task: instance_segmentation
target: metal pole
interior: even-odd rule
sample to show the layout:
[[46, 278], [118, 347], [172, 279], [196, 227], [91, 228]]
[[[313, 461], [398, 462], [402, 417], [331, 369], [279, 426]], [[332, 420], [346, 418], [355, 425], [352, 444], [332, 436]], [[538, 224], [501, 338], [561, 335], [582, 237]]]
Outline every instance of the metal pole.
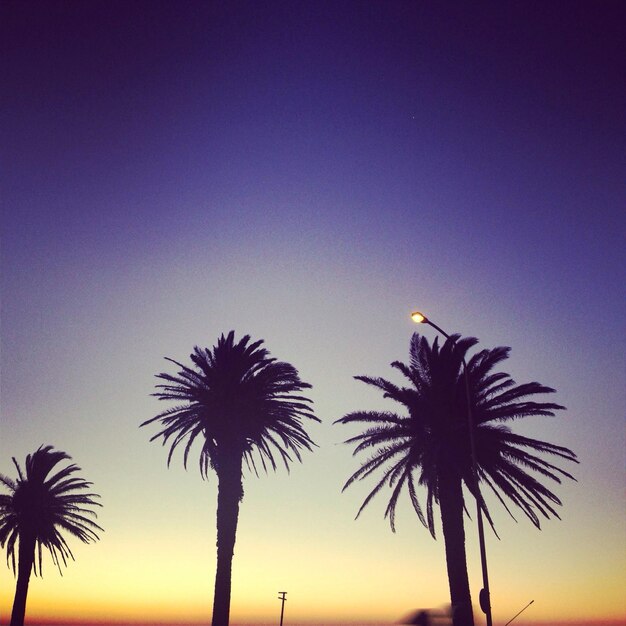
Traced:
[[[483, 521], [482, 512], [482, 497], [479, 486], [476, 456], [474, 432], [474, 422], [471, 407], [471, 398], [468, 373], [465, 359], [463, 359], [463, 372], [466, 400], [472, 468], [474, 486], [477, 511], [477, 523], [481, 563], [483, 586], [479, 595], [479, 604], [486, 616], [487, 626], [492, 626], [492, 619], [488, 573]], [[430, 325], [449, 340], [450, 335], [428, 319], [424, 318], [424, 322]]]
[[477, 523], [482, 573], [483, 587], [479, 594], [479, 604], [486, 616], [487, 626], [492, 626], [492, 619], [489, 584], [486, 551], [482, 510], [482, 497], [479, 486], [476, 456], [475, 445], [473, 414], [471, 408], [471, 399], [468, 374], [465, 359], [463, 359], [463, 366], [466, 396], [472, 463], [472, 470], [474, 483], [477, 512]]
[[534, 600], [532, 600], [520, 611], [510, 620], [504, 625], [507, 626], [513, 621], [523, 612], [532, 604], [534, 603]]
[[284, 604], [286, 600], [286, 596], [287, 592], [278, 592], [280, 595], [278, 599], [282, 601], [281, 609], [280, 622], [280, 626], [283, 626], [284, 606]]

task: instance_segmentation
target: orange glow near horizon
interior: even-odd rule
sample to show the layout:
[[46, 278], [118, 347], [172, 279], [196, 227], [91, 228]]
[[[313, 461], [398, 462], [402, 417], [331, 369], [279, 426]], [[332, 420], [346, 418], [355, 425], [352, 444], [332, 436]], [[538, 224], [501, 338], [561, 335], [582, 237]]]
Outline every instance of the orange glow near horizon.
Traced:
[[[442, 542], [434, 542], [410, 521], [397, 536], [392, 534], [374, 516], [365, 518], [343, 535], [341, 553], [324, 541], [323, 533], [311, 527], [304, 532], [293, 525], [286, 527], [279, 546], [273, 541], [271, 528], [266, 528], [260, 510], [254, 506], [254, 494], [250, 493], [247, 511], [255, 511], [254, 516], [243, 513], [233, 568], [232, 624], [274, 624], [279, 613], [278, 589], [288, 589], [286, 612], [290, 624], [339, 624], [392, 623], [414, 608], [445, 605], [448, 596]], [[70, 626], [84, 624], [207, 624], [211, 616], [215, 554], [213, 533], [190, 532], [182, 536], [165, 534], [158, 538], [145, 535], [140, 539], [113, 529], [99, 545], [75, 547], [76, 562], [70, 564], [62, 577], [44, 562], [44, 579], [32, 576], [27, 607], [28, 625]], [[587, 591], [583, 615], [580, 603], [574, 605], [559, 593], [559, 587], [549, 581], [528, 583], [528, 574], [517, 574], [518, 578], [494, 576], [492, 592], [497, 601], [495, 613], [501, 623], [511, 618], [522, 605], [520, 594], [536, 600], [531, 613], [519, 624], [592, 624], [617, 626], [625, 623], [618, 604], [610, 607], [607, 599], [621, 597], [619, 577], [588, 570], [563, 572], [559, 585]], [[15, 579], [5, 570], [0, 595], [2, 617], [7, 619], [13, 598]], [[508, 560], [509, 550], [506, 544], [491, 544], [493, 572], [506, 571], [500, 559]], [[370, 525], [377, 531], [377, 540], [363, 550], [363, 541]], [[559, 528], [547, 528], [544, 533], [548, 545], [557, 539]], [[468, 563], [474, 564], [473, 537], [469, 537]], [[203, 529], [210, 522], [197, 520]], [[594, 582], [590, 584], [585, 579], [591, 574]]]
[[[204, 598], [179, 593], [178, 588], [165, 598], [137, 598], [134, 602], [129, 599], [125, 600], [118, 595], [105, 599], [94, 594], [71, 593], [69, 589], [59, 598], [52, 589], [29, 597], [26, 626], [73, 626], [111, 624], [145, 625], [152, 624], [185, 625], [206, 624], [210, 621], [212, 587], [207, 583]], [[393, 624], [412, 608], [409, 602], [400, 610], [384, 601], [385, 590], [369, 589], [373, 600], [365, 609], [356, 602], [346, 601], [339, 592], [333, 597], [325, 597], [322, 603], [315, 603], [322, 590], [316, 585], [298, 598], [298, 602], [287, 605], [290, 625], [369, 624]], [[231, 611], [231, 624], [273, 624], [279, 612], [279, 601], [261, 583], [258, 591], [248, 588], [245, 594], [234, 589]], [[554, 618], [539, 605], [532, 607], [533, 614], [518, 622], [522, 626], [623, 626], [626, 617], [613, 607], [596, 607], [598, 618], [593, 617], [594, 613], [590, 609], [590, 616], [566, 617], [553, 612]], [[0, 596], [3, 606], [10, 608], [13, 590], [4, 588]], [[500, 607], [498, 612], [500, 620], [510, 617], [511, 610]], [[4, 610], [0, 625], [7, 624], [9, 613]], [[477, 626], [482, 624], [482, 615], [477, 615]]]
[[[26, 626], [119, 626], [123, 625], [132, 626], [187, 626], [206, 625], [210, 619], [205, 616], [201, 619], [191, 620], [180, 620], [163, 618], [159, 620], [149, 620], [100, 617], [84, 619], [69, 616], [65, 617], [48, 617], [39, 614], [25, 619]], [[622, 626], [625, 622], [624, 617], [601, 619], [557, 620], [516, 620], [519, 626]], [[347, 618], [343, 620], [316, 618], [315, 619], [290, 621], [290, 626], [347, 626], [352, 625], [357, 626], [389, 624], [397, 624], [397, 622], [392, 622], [357, 620]], [[231, 626], [252, 626], [256, 624], [264, 625], [275, 622], [275, 615], [270, 618], [257, 620], [234, 617], [230, 619]], [[3, 616], [0, 620], [0, 626], [8, 626], [9, 622], [8, 616]], [[480, 617], [475, 622], [481, 624]]]

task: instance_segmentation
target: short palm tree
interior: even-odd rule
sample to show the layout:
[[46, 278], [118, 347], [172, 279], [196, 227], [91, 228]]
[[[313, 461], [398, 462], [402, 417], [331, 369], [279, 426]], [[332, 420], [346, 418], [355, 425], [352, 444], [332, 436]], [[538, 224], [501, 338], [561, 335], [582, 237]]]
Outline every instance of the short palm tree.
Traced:
[[61, 570], [61, 564], [66, 565], [68, 557], [74, 559], [72, 553], [62, 533], [66, 532], [86, 543], [98, 540], [97, 531], [103, 530], [93, 520], [97, 515], [88, 507], [101, 505], [94, 500], [100, 496], [85, 491], [91, 487], [91, 483], [73, 475], [81, 469], [73, 463], [57, 470], [57, 465], [62, 461], [72, 459], [65, 452], [53, 450], [53, 446], [41, 446], [32, 454], [27, 455], [24, 472], [14, 457], [13, 459], [18, 475], [17, 481], [0, 474], [0, 482], [9, 489], [9, 494], [0, 494], [0, 544], [7, 549], [7, 560], [16, 572], [16, 545], [18, 554], [17, 563], [17, 582], [10, 626], [23, 626], [28, 588], [31, 571], [41, 576], [43, 547], [48, 550], [55, 565]]
[[[375, 495], [388, 486], [392, 491], [385, 512], [393, 531], [397, 503], [403, 490], [407, 491], [417, 516], [435, 538], [434, 504], [438, 504], [440, 509], [454, 622], [455, 626], [466, 626], [473, 623], [465, 550], [463, 518], [464, 503], [463, 484], [476, 497], [476, 492], [469, 436], [463, 366], [468, 350], [477, 343], [476, 339], [452, 335], [440, 347], [436, 338], [432, 345], [416, 332], [411, 339], [409, 365], [396, 361], [391, 365], [409, 380], [409, 386], [400, 387], [382, 378], [359, 376], [355, 378], [381, 390], [385, 396], [403, 406], [405, 414], [375, 411], [360, 411], [351, 413], [336, 421], [343, 424], [364, 424], [364, 431], [344, 442], [355, 445], [354, 454], [366, 452], [370, 455], [347, 481], [344, 490], [356, 481], [378, 474], [378, 480], [358, 511], [357, 517]], [[507, 500], [519, 509], [539, 528], [541, 517], [558, 516], [555, 506], [562, 503], [540, 480], [547, 479], [560, 483], [562, 477], [573, 478], [569, 473], [545, 459], [546, 455], [577, 463], [575, 454], [569, 449], [542, 441], [514, 434], [505, 423], [528, 416], [554, 416], [554, 411], [565, 408], [557, 404], [527, 400], [530, 396], [551, 393], [555, 390], [535, 382], [518, 385], [504, 372], [493, 373], [493, 368], [508, 357], [510, 348], [500, 347], [475, 353], [467, 363], [473, 420], [478, 480], [493, 490], [497, 498], [512, 516]], [[426, 502], [424, 510], [418, 496], [418, 486], [425, 488]], [[493, 527], [486, 505], [478, 493], [482, 509]]]
[[218, 483], [217, 512], [217, 561], [212, 626], [227, 626], [229, 622], [231, 587], [231, 573], [240, 501], [243, 496], [242, 472], [244, 464], [257, 475], [259, 466], [266, 471], [277, 468], [276, 460], [282, 461], [287, 469], [294, 457], [301, 462], [301, 449], [310, 450], [314, 444], [303, 427], [303, 418], [319, 421], [314, 415], [308, 398], [299, 393], [312, 386], [300, 380], [297, 370], [291, 364], [275, 361], [262, 346], [262, 340], [251, 343], [247, 335], [235, 344], [233, 330], [227, 337], [221, 336], [213, 349], [195, 347], [190, 357], [194, 367], [188, 367], [169, 358], [181, 370], [175, 375], [161, 373], [156, 376], [165, 383], [157, 385], [156, 398], [177, 403], [144, 423], [159, 422], [162, 428], [150, 441], [162, 437], [164, 445], [171, 442], [168, 458], [169, 463], [176, 448], [185, 441], [183, 459], [186, 468], [189, 452], [197, 438], [201, 443], [199, 462], [201, 475], [206, 479], [210, 468], [216, 472]]

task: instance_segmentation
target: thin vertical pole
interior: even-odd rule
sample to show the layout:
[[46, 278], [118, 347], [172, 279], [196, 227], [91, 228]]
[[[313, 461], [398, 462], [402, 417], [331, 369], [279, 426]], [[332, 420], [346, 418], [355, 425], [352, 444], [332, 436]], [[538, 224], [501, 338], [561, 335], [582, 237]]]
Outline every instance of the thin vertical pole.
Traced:
[[278, 592], [280, 595], [278, 599], [282, 601], [281, 609], [280, 622], [280, 626], [283, 626], [284, 609], [284, 605], [286, 600], [286, 596], [287, 592], [282, 591], [284, 592]]
[[483, 587], [480, 592], [479, 597], [479, 604], [486, 616], [487, 626], [492, 626], [492, 615], [486, 551], [482, 510], [482, 495], [480, 491], [477, 464], [474, 431], [474, 424], [473, 415], [471, 409], [471, 398], [468, 373], [465, 359], [463, 359], [463, 369], [466, 397], [469, 428], [469, 434], [474, 485], [476, 491], [477, 521], [480, 554], [483, 583]]
[[[463, 372], [466, 400], [470, 447], [472, 464], [472, 470], [477, 512], [477, 524], [480, 554], [483, 584], [483, 587], [479, 594], [479, 604], [486, 616], [487, 626], [492, 626], [492, 615], [489, 583], [486, 551], [482, 510], [482, 495], [480, 491], [477, 464], [474, 431], [474, 422], [471, 407], [471, 395], [466, 361], [463, 358]], [[423, 322], [431, 326], [448, 339], [451, 336], [438, 326], [424, 316]]]
[[504, 625], [507, 626], [513, 621], [523, 612], [532, 604], [534, 603], [534, 600], [532, 600], [521, 610], [510, 620]]

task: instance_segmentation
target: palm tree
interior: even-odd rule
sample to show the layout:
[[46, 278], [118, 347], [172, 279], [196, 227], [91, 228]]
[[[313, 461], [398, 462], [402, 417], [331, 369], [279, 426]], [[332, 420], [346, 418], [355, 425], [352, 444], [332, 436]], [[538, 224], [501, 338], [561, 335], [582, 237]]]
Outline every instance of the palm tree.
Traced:
[[[344, 490], [356, 481], [379, 473], [378, 480], [360, 507], [356, 517], [384, 487], [389, 486], [392, 492], [384, 512], [394, 532], [396, 505], [405, 488], [417, 516], [435, 538], [434, 504], [439, 504], [443, 531], [454, 626], [473, 625], [473, 619], [466, 562], [463, 519], [464, 503], [463, 484], [481, 504], [481, 508], [493, 528], [493, 523], [484, 500], [476, 490], [468, 431], [467, 402], [463, 377], [463, 363], [469, 349], [477, 343], [476, 339], [451, 335], [440, 348], [436, 338], [432, 345], [416, 332], [411, 339], [409, 365], [396, 361], [390, 365], [401, 372], [409, 381], [409, 386], [400, 387], [382, 378], [359, 376], [355, 378], [379, 389], [384, 395], [403, 406], [407, 414], [376, 411], [360, 411], [351, 413], [336, 421], [343, 424], [364, 424], [365, 430], [344, 443], [355, 445], [353, 455], [369, 451], [369, 456], [344, 484]], [[547, 479], [560, 483], [562, 477], [573, 478], [570, 474], [545, 459], [546, 455], [577, 463], [576, 455], [569, 449], [513, 433], [504, 423], [527, 416], [554, 416], [554, 411], [565, 408], [557, 404], [527, 400], [533, 395], [551, 393], [555, 390], [535, 382], [518, 385], [504, 372], [493, 373], [493, 368], [508, 357], [510, 348], [500, 347], [475, 353], [467, 363], [471, 408], [474, 418], [474, 435], [478, 480], [491, 488], [502, 505], [513, 516], [507, 502], [511, 503], [525, 514], [536, 527], [540, 528], [540, 517], [558, 517], [555, 507], [562, 502], [539, 479]], [[425, 510], [418, 496], [418, 485], [426, 490]]]
[[314, 444], [302, 426], [302, 419], [307, 418], [319, 421], [313, 414], [309, 399], [298, 393], [312, 386], [300, 380], [297, 370], [292, 365], [270, 358], [267, 350], [261, 347], [262, 340], [250, 343], [248, 334], [235, 344], [233, 330], [227, 337], [221, 336], [213, 349], [195, 347], [190, 357], [194, 367], [188, 367], [169, 358], [181, 370], [175, 375], [161, 373], [156, 376], [166, 383], [157, 385], [158, 392], [152, 394], [160, 400], [175, 401], [176, 405], [145, 421], [142, 426], [159, 421], [162, 428], [150, 441], [162, 437], [164, 446], [171, 440], [168, 463], [179, 444], [185, 442], [183, 460], [186, 467], [190, 450], [198, 437], [201, 442], [199, 464], [202, 477], [206, 479], [210, 468], [216, 472], [218, 483], [217, 510], [217, 561], [212, 626], [227, 626], [229, 622], [232, 563], [240, 502], [243, 497], [242, 473], [244, 464], [258, 476], [258, 464], [266, 471], [277, 468], [276, 460], [282, 461], [287, 469], [294, 457], [301, 462], [300, 449], [310, 450]]
[[[16, 481], [0, 474], [0, 482], [9, 489], [9, 494], [0, 494], [0, 545], [7, 548], [7, 559], [16, 573], [16, 544], [18, 553], [17, 581], [10, 626], [23, 626], [28, 588], [31, 570], [37, 575], [42, 574], [42, 553], [44, 547], [48, 550], [55, 565], [61, 570], [61, 564], [67, 565], [67, 558], [75, 558], [62, 534], [63, 530], [86, 543], [98, 540], [97, 530], [103, 531], [91, 518], [96, 517], [96, 513], [87, 507], [101, 505], [93, 499], [100, 497], [94, 493], [83, 493], [93, 484], [73, 475], [81, 469], [73, 463], [57, 471], [55, 467], [62, 461], [72, 459], [64, 452], [55, 450], [49, 446], [40, 446], [33, 454], [27, 454], [24, 473], [14, 457], [13, 460], [19, 474]], [[53, 470], [58, 473], [50, 475]]]

